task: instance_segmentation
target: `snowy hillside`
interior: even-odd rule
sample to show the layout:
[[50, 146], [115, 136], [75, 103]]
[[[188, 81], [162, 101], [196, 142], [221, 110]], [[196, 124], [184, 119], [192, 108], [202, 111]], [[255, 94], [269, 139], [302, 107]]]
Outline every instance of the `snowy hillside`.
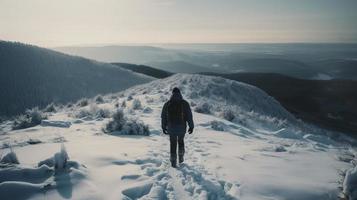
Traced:
[[65, 103], [87, 97], [93, 97], [98, 94], [105, 94], [113, 92], [118, 92], [137, 84], [145, 83], [153, 80], [153, 78], [124, 69], [120, 67], [83, 58], [64, 54], [48, 49], [20, 43], [0, 41], [0, 117], [7, 117], [17, 115], [32, 107], [44, 107], [51, 103]]
[[[21, 130], [8, 130], [12, 122], [5, 122], [1, 126], [4, 132], [0, 135], [1, 158], [0, 171], [0, 199], [176, 199], [239, 199], [243, 200], [286, 199], [322, 200], [343, 198], [344, 194], [352, 199], [357, 199], [356, 180], [357, 173], [356, 162], [356, 150], [346, 143], [340, 141], [355, 141], [343, 135], [337, 141], [330, 138], [333, 134], [306, 124], [296, 119], [267, 94], [253, 86], [221, 78], [198, 75], [178, 74], [167, 78], [136, 86], [119, 93], [105, 96], [102, 101], [92, 100], [89, 105], [58, 108], [56, 112], [48, 114], [48, 119], [44, 120], [41, 125]], [[170, 97], [172, 87], [180, 87], [184, 97], [192, 106], [195, 125], [195, 129], [192, 135], [186, 135], [186, 148], [185, 163], [176, 168], [171, 168], [169, 162], [169, 141], [167, 136], [161, 133], [160, 116], [163, 103]], [[124, 124], [124, 132], [131, 133], [130, 130], [143, 131], [142, 124], [148, 125], [150, 136], [119, 135], [123, 132], [103, 133], [108, 123], [113, 120], [107, 112], [114, 113], [117, 109], [121, 109], [126, 118], [121, 121], [136, 122]]]

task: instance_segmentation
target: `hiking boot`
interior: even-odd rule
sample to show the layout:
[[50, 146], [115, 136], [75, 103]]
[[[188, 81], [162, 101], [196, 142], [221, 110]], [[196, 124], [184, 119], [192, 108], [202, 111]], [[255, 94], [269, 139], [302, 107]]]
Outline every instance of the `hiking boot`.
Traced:
[[177, 167], [176, 162], [177, 161], [171, 161], [171, 165], [174, 169], [175, 168]]
[[184, 162], [184, 158], [183, 155], [180, 155], [179, 158], [179, 163], [183, 163]]

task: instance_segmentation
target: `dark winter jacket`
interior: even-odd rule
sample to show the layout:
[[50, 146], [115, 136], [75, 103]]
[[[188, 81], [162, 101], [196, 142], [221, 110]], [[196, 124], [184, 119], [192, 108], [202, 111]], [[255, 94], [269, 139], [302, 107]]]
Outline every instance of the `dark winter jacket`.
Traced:
[[[194, 126], [191, 109], [187, 101], [183, 99], [181, 93], [173, 93], [169, 101], [164, 104], [161, 115], [161, 122], [162, 128], [163, 130], [167, 130], [170, 135], [182, 135], [186, 133], [187, 127], [187, 123], [189, 127], [189, 128], [193, 129], [195, 127]], [[184, 123], [176, 124], [170, 123], [168, 120], [169, 113], [168, 112], [168, 105], [173, 101], [180, 102], [182, 103], [182, 107]], [[177, 114], [181, 114], [179, 113], [174, 113]]]

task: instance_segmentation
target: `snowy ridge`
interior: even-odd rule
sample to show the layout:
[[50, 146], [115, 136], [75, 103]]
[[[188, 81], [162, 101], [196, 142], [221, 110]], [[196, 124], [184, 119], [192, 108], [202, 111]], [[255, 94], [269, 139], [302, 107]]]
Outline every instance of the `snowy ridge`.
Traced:
[[[221, 78], [198, 75], [178, 74], [168, 78], [133, 87], [120, 93], [104, 96], [100, 103], [90, 99], [88, 106], [74, 106], [62, 108], [49, 115], [47, 121], [41, 125], [22, 130], [8, 131], [5, 124], [1, 126], [5, 131], [0, 136], [1, 155], [21, 163], [4, 164], [0, 170], [0, 178], [0, 199], [11, 197], [15, 199], [62, 199], [186, 199], [219, 200], [223, 199], [256, 200], [286, 199], [299, 200], [332, 200], [348, 195], [352, 200], [356, 192], [354, 188], [356, 170], [352, 170], [356, 162], [356, 150], [347, 144], [336, 141], [323, 134], [313, 134], [313, 128], [305, 129], [304, 123], [297, 120], [273, 99], [255, 87]], [[161, 133], [160, 117], [163, 104], [170, 96], [172, 88], [178, 86], [182, 91], [183, 95], [197, 112], [193, 112], [195, 127], [194, 134], [185, 136], [186, 149], [185, 162], [176, 169], [171, 168], [169, 162], [169, 138]], [[111, 119], [97, 113], [104, 110], [112, 111], [121, 108], [126, 116], [143, 122], [150, 128], [151, 136], [125, 136], [104, 134], [102, 129]], [[58, 163], [69, 163], [61, 173], [55, 173], [54, 160], [62, 160]], [[234, 119], [228, 121], [221, 116], [226, 109], [234, 111]], [[20, 180], [18, 175], [27, 171], [35, 172]], [[62, 143], [67, 151], [58, 151]], [[205, 101], [209, 106], [198, 109]], [[85, 109], [84, 115], [76, 115]], [[347, 171], [347, 179], [343, 178]], [[26, 190], [23, 194], [18, 190]], [[12, 146], [13, 151], [7, 148]]]
[[279, 102], [258, 88], [254, 86], [239, 82], [218, 77], [192, 74], [177, 74], [162, 80], [158, 80], [126, 90], [126, 93], [135, 92], [144, 92], [148, 94], [156, 94], [165, 91], [164, 94], [169, 94], [173, 87], [179, 87], [182, 93], [186, 98], [197, 102], [220, 103], [212, 106], [215, 111], [218, 111], [225, 106], [233, 106], [242, 111], [247, 112], [254, 112], [261, 115], [271, 116], [289, 120], [293, 120], [294, 117], [279, 104]]
[[208, 104], [210, 113], [220, 116], [225, 110], [230, 110], [234, 112], [235, 116], [235, 122], [241, 123], [247, 126], [255, 127], [257, 126], [256, 122], [260, 121], [266, 125], [269, 123], [274, 122], [275, 128], [280, 128], [286, 120], [290, 123], [297, 123], [297, 120], [286, 110], [280, 105], [280, 103], [260, 89], [254, 86], [239, 82], [218, 77], [210, 76], [187, 74], [177, 74], [165, 79], [153, 81], [147, 84], [136, 86], [125, 91], [123, 95], [130, 95], [144, 93], [150, 95], [162, 95], [162, 100], [166, 101], [173, 87], [179, 87], [184, 97], [190, 101], [192, 106], [199, 106], [203, 104]]

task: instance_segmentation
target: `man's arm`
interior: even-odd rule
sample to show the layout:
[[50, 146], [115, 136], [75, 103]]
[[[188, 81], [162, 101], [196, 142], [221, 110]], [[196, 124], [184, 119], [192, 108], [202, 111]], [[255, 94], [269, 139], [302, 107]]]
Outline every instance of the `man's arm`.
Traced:
[[165, 131], [167, 130], [167, 119], [168, 121], [167, 116], [167, 103], [165, 103], [162, 110], [161, 117], [161, 123], [162, 129], [166, 135]]
[[189, 104], [187, 103], [189, 102], [185, 102], [186, 107], [185, 112], [186, 118], [189, 128], [189, 130], [193, 130], [194, 126], [193, 118], [191, 109]]

